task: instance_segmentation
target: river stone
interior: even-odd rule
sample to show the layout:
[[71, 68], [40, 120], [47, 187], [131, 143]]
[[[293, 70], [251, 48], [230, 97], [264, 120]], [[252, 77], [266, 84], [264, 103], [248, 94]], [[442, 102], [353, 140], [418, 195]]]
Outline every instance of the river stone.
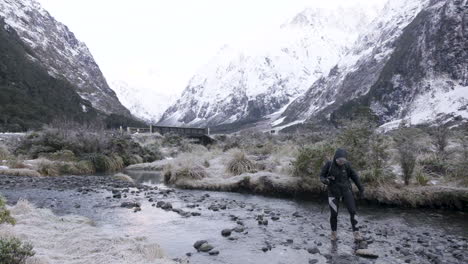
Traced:
[[231, 235], [232, 230], [230, 229], [223, 229], [221, 232], [222, 236], [227, 237]]
[[193, 246], [194, 248], [198, 250], [201, 246], [202, 245], [208, 242], [206, 241], [208, 240], [199, 240], [195, 242]]
[[307, 251], [311, 254], [315, 254], [320, 253], [320, 250], [316, 247], [311, 247], [313, 248], [308, 248]]
[[137, 202], [123, 202], [122, 204], [121, 202], [121, 207], [128, 208], [130, 209], [136, 207], [141, 207], [141, 205]]
[[378, 258], [379, 256], [378, 254], [371, 250], [367, 249], [360, 249], [356, 250], [356, 255], [363, 257], [370, 258]]
[[315, 259], [310, 259], [308, 263], [311, 264], [315, 264], [319, 262], [319, 260]]
[[199, 248], [198, 250], [203, 252], [207, 252], [211, 251], [214, 247], [208, 243], [203, 243]]
[[209, 253], [209, 255], [218, 255], [219, 253], [219, 251], [217, 250], [211, 250]]

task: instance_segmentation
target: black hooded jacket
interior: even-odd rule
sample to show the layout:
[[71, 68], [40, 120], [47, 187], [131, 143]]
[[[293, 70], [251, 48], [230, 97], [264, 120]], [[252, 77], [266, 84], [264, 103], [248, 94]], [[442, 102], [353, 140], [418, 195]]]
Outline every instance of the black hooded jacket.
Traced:
[[[328, 185], [329, 193], [335, 196], [341, 195], [343, 191], [351, 190], [351, 184], [349, 180], [350, 179], [354, 182], [358, 189], [363, 193], [364, 189], [360, 181], [359, 177], [355, 171], [348, 162], [341, 166], [337, 164], [336, 160], [342, 157], [347, 158], [347, 154], [346, 150], [340, 148], [336, 150], [333, 160], [328, 162], [322, 167], [320, 175], [320, 179], [323, 183], [328, 178], [330, 183]], [[330, 179], [331, 176], [334, 180]]]

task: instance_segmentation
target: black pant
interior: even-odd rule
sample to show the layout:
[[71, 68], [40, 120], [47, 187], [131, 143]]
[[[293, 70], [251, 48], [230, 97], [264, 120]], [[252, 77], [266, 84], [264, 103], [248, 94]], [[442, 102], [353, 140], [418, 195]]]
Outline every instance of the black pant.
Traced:
[[358, 231], [357, 225], [356, 214], [356, 207], [354, 198], [351, 189], [345, 189], [338, 192], [329, 192], [329, 205], [331, 214], [330, 219], [330, 223], [332, 231], [337, 231], [337, 220], [339, 208], [339, 201], [342, 197], [344, 203], [347, 208], [350, 215], [350, 219], [353, 231]]

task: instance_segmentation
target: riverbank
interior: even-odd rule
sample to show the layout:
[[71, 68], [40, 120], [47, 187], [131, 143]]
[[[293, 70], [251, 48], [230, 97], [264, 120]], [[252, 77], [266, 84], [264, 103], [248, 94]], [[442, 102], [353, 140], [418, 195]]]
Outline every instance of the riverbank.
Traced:
[[[325, 186], [317, 180], [306, 180], [302, 178], [279, 173], [286, 170], [282, 168], [277, 169], [273, 172], [263, 171], [233, 175], [226, 171], [222, 164], [225, 157], [221, 155], [210, 161], [210, 167], [203, 168], [205, 172], [204, 176], [196, 178], [190, 177], [180, 177], [170, 183], [176, 188], [247, 193], [279, 197], [299, 198], [309, 200], [321, 200], [326, 194]], [[395, 181], [377, 185], [366, 186], [365, 197], [358, 202], [364, 204], [408, 208], [435, 208], [468, 212], [468, 187], [455, 187], [453, 182], [440, 182], [436, 185], [423, 186], [414, 184], [407, 186], [401, 182]], [[164, 174], [169, 173], [175, 174], [180, 167], [180, 160], [174, 159], [167, 159], [150, 163], [138, 164], [127, 167], [128, 170], [147, 170], [160, 172]], [[189, 169], [195, 166], [188, 165]]]

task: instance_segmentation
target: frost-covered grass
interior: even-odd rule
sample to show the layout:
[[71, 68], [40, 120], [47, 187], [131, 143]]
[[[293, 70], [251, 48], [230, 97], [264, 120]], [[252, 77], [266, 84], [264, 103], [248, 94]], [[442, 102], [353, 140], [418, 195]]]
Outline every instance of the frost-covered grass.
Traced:
[[134, 181], [131, 177], [125, 174], [121, 173], [118, 173], [113, 176], [113, 177], [119, 180], [125, 181], [133, 183]]
[[19, 201], [16, 205], [10, 208], [11, 213], [17, 222], [15, 226], [4, 225], [0, 226], [0, 237], [16, 237], [34, 246], [35, 256], [27, 260], [26, 264], [53, 264], [57, 263], [78, 264], [98, 263], [107, 264], [125, 264], [129, 263], [140, 264], [152, 263], [161, 264], [170, 264], [174, 262], [166, 257], [160, 246], [146, 237], [138, 237], [99, 227], [91, 220], [81, 216], [73, 215], [57, 216], [48, 209], [38, 209], [26, 201]]

